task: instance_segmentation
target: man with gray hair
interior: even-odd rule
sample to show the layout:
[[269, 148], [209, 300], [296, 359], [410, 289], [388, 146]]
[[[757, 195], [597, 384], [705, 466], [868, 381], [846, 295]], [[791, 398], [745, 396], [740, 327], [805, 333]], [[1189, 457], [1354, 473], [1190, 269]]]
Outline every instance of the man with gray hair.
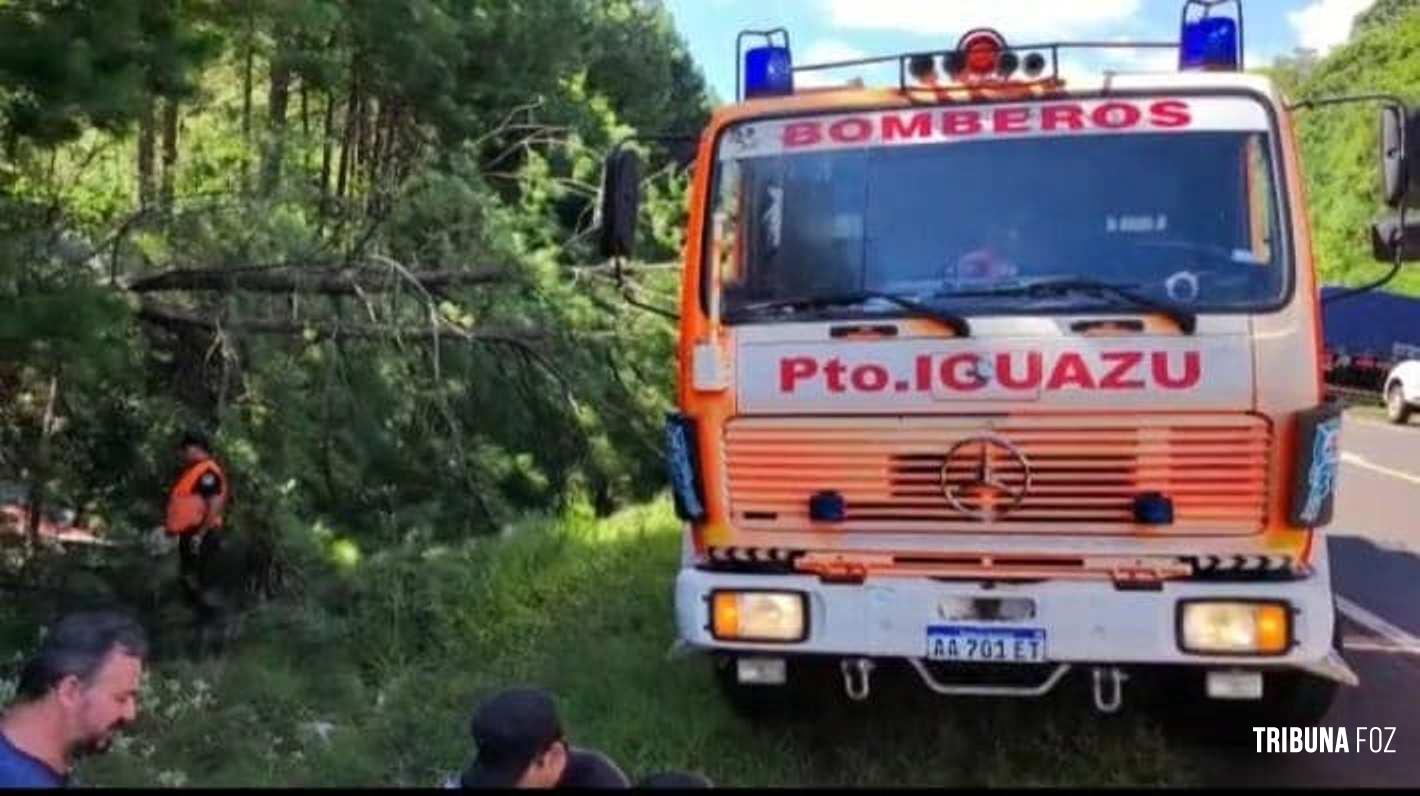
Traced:
[[63, 787], [67, 785], [75, 756], [107, 751], [117, 730], [135, 721], [140, 683], [148, 646], [145, 632], [137, 622], [121, 612], [104, 610], [73, 613], [54, 625], [38, 650], [23, 665], [15, 701], [0, 718], [0, 789]]

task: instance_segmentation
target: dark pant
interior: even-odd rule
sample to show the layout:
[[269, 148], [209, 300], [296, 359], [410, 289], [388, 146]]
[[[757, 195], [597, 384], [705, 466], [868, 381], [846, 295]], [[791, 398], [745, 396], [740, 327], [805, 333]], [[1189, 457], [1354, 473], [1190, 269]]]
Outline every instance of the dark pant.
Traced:
[[213, 633], [219, 635], [223, 632], [226, 616], [224, 595], [220, 591], [220, 558], [225, 530], [214, 530], [203, 533], [199, 542], [194, 534], [184, 534], [179, 541], [179, 567], [180, 583], [185, 599], [194, 611], [198, 633], [202, 635]]

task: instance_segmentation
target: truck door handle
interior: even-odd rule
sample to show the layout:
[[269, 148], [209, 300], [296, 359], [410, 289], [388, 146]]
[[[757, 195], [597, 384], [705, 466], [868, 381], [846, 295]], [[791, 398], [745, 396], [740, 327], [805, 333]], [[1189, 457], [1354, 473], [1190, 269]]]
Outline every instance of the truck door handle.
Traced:
[[898, 336], [898, 326], [890, 324], [878, 324], [876, 325], [836, 325], [831, 327], [829, 333], [832, 338], [859, 337], [879, 337], [884, 336], [889, 337]]
[[1084, 334], [1097, 333], [1141, 333], [1144, 329], [1143, 321], [1136, 319], [1096, 319], [1073, 322], [1070, 327], [1072, 332]]

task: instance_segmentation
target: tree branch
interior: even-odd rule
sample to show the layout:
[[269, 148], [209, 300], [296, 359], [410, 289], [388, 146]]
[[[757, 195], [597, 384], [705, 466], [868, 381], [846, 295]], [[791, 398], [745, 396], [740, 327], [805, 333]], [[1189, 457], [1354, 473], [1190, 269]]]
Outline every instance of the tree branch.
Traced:
[[[393, 338], [397, 336], [415, 339], [432, 339], [437, 333], [431, 328], [388, 326], [369, 324], [311, 325], [281, 321], [256, 320], [226, 321], [219, 324], [217, 320], [197, 316], [177, 309], [145, 303], [137, 314], [141, 320], [167, 328], [198, 328], [230, 334], [300, 335], [312, 332], [320, 339], [336, 337], [367, 339]], [[475, 342], [494, 342], [514, 344], [524, 344], [529, 341], [551, 338], [553, 334], [541, 330], [512, 328], [465, 330], [454, 327], [445, 327], [437, 330], [439, 336]]]
[[[141, 293], [168, 291], [241, 291], [271, 293], [296, 293], [357, 296], [363, 293], [387, 292], [397, 285], [389, 279], [387, 272], [331, 267], [274, 266], [270, 267], [175, 269], [135, 279], [123, 286], [128, 292]], [[427, 290], [459, 285], [487, 284], [512, 280], [512, 276], [508, 270], [496, 266], [466, 270], [439, 270], [412, 274], [413, 278]]]

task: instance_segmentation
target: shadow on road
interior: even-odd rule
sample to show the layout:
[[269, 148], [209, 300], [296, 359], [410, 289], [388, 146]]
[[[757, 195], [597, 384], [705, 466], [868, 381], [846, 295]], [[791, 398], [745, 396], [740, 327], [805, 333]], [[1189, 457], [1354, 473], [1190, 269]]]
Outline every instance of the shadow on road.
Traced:
[[1337, 593], [1413, 635], [1420, 636], [1420, 565], [1420, 557], [1406, 550], [1386, 548], [1363, 536], [1337, 534], [1329, 536], [1333, 586]]

